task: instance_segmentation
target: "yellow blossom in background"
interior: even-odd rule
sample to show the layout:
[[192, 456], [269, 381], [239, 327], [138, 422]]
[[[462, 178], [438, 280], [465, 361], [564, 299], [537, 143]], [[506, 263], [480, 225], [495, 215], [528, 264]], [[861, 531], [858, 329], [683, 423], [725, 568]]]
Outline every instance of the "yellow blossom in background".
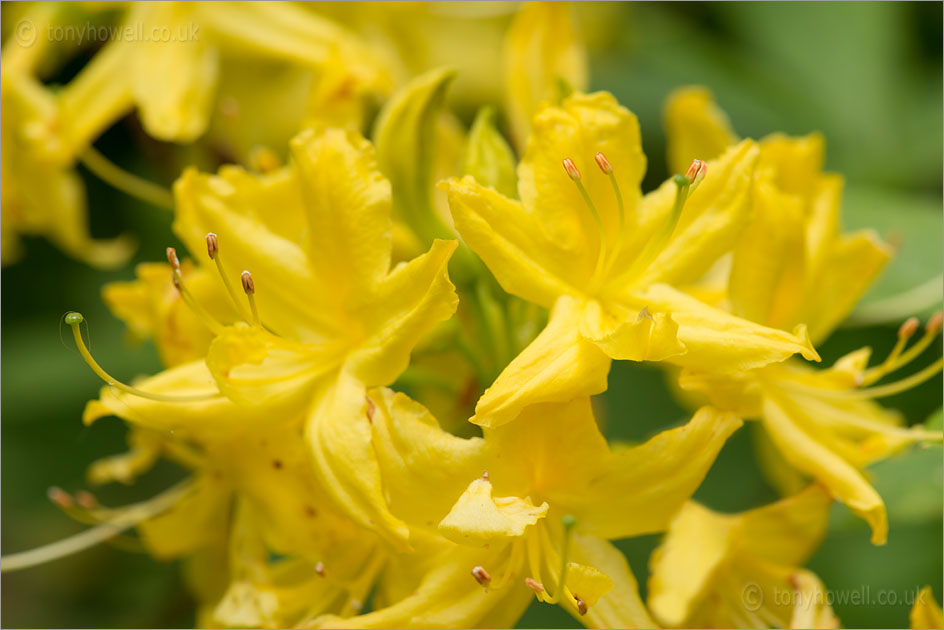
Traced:
[[[801, 322], [807, 325], [814, 344], [823, 341], [846, 317], [891, 256], [890, 248], [869, 230], [844, 235], [840, 229], [842, 177], [823, 172], [824, 142], [818, 134], [793, 139], [776, 133], [760, 141], [760, 157], [752, 185], [752, 219], [731, 255], [729, 275], [722, 279], [723, 302], [730, 311], [758, 323], [788, 330]], [[884, 503], [863, 474], [861, 469], [917, 440], [941, 440], [941, 432], [904, 428], [899, 414], [872, 401], [903, 390], [940, 370], [940, 361], [917, 375], [895, 384], [871, 386], [916, 358], [935, 338], [941, 327], [939, 315], [930, 322], [922, 339], [906, 351], [905, 346], [919, 327], [915, 320], [901, 330], [897, 346], [881, 365], [868, 368], [871, 350], [865, 347], [838, 360], [831, 369], [818, 371], [793, 361], [733, 376], [700, 370], [682, 372], [681, 387], [706, 394], [714, 404], [760, 421], [788, 465], [825, 484], [836, 497], [871, 524], [873, 543], [883, 544], [887, 536], [887, 518]], [[670, 135], [670, 158], [681, 164], [692, 151], [707, 157], [724, 150], [724, 140], [736, 140], [724, 115], [703, 88], [687, 88], [674, 93], [666, 107], [666, 125]], [[789, 483], [793, 491], [802, 481], [794, 478]]]
[[839, 623], [826, 600], [826, 591], [817, 576], [801, 567], [822, 541], [826, 531], [831, 500], [824, 488], [814, 485], [793, 496], [764, 507], [734, 515], [716, 513], [695, 502], [687, 503], [673, 520], [662, 544], [651, 556], [648, 603], [656, 618], [668, 627], [751, 628], [837, 628]]

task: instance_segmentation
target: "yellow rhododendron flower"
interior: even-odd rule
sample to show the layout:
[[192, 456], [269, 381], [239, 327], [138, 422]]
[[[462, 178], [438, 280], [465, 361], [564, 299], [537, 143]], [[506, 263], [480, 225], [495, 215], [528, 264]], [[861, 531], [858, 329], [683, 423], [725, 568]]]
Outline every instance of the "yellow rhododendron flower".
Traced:
[[320, 481], [359, 524], [378, 526], [390, 541], [405, 547], [407, 527], [385, 509], [376, 462], [370, 449], [364, 388], [391, 383], [406, 367], [411, 349], [430, 327], [453, 314], [457, 300], [445, 268], [456, 243], [437, 240], [428, 253], [391, 269], [390, 187], [378, 171], [371, 146], [356, 133], [330, 129], [303, 133], [292, 142], [292, 164], [269, 175], [253, 175], [239, 168], [226, 167], [215, 177], [188, 171], [176, 184], [177, 212], [175, 231], [194, 253], [209, 247], [215, 261], [201, 255], [205, 266], [219, 265], [225, 282], [210, 291], [219, 300], [221, 285], [231, 292], [237, 268], [252, 269], [241, 276], [251, 309], [236, 294], [229, 313], [238, 313], [244, 321], [218, 323], [211, 310], [200, 305], [209, 297], [180, 274], [176, 277], [184, 298], [214, 334], [204, 358], [178, 365], [139, 383], [135, 389], [105, 387], [100, 400], [90, 404], [85, 415], [86, 423], [110, 413], [145, 427], [183, 432], [198, 439], [266, 427], [304, 426]]
[[[806, 324], [814, 344], [822, 341], [842, 322], [892, 255], [889, 248], [872, 232], [840, 233], [841, 177], [822, 172], [824, 148], [820, 135], [792, 138], [776, 134], [760, 141], [760, 157], [753, 181], [753, 217], [733, 252], [727, 286], [727, 305], [733, 313], [767, 326], [788, 330], [801, 323]], [[846, 355], [827, 370], [817, 371], [793, 361], [735, 375], [695, 369], [682, 373], [681, 387], [706, 394], [716, 406], [734, 410], [744, 417], [759, 418], [787, 463], [827, 486], [833, 495], [870, 523], [873, 543], [883, 544], [887, 536], [887, 518], [883, 501], [861, 472], [864, 467], [918, 440], [941, 440], [941, 433], [903, 427], [900, 415], [871, 400], [901, 391], [940, 371], [941, 361], [898, 383], [868, 387], [913, 360], [933, 341], [940, 329], [940, 316], [934, 317], [921, 341], [906, 350], [906, 344], [919, 325], [911, 320], [900, 331], [898, 344], [882, 364], [868, 369], [871, 350], [864, 348]], [[690, 150], [708, 156], [724, 150], [723, 139], [733, 137], [723, 114], [703, 89], [690, 87], [673, 94], [666, 109], [667, 123], [676, 160], [683, 161]]]
[[205, 132], [214, 102], [222, 58], [249, 50], [261, 58], [269, 58], [313, 68], [324, 68], [342, 58], [351, 83], [386, 90], [386, 75], [382, 62], [352, 35], [339, 26], [290, 3], [236, 2], [202, 3], [156, 2], [130, 5], [120, 29], [143, 34], [141, 38], [121, 36], [105, 46], [63, 91], [59, 101], [68, 142], [74, 147], [83, 147], [116, 119], [136, 105], [146, 132], [159, 140], [190, 142]]
[[5, 66], [0, 86], [3, 114], [0, 132], [2, 191], [2, 216], [0, 220], [2, 260], [4, 265], [14, 262], [21, 254], [20, 235], [44, 235], [67, 254], [86, 263], [105, 268], [115, 267], [127, 261], [135, 246], [127, 235], [111, 240], [92, 239], [88, 230], [85, 187], [71, 160], [60, 156], [61, 145], [55, 134], [56, 108], [54, 97], [29, 75], [7, 70]]
[[738, 514], [716, 513], [695, 502], [687, 503], [673, 519], [662, 545], [652, 554], [648, 594], [649, 607], [658, 621], [670, 627], [738, 628], [838, 628], [838, 622], [826, 600], [826, 593], [818, 577], [801, 568], [825, 536], [831, 499], [822, 487], [813, 485], [798, 494], [767, 506]]
[[[500, 607], [509, 596], [519, 603], [535, 595], [541, 601], [560, 604], [590, 627], [648, 627], [653, 624], [638, 596], [636, 584], [623, 555], [606, 541], [661, 531], [700, 483], [724, 442], [742, 423], [732, 415], [702, 408], [687, 425], [660, 433], [642, 445], [612, 452], [597, 427], [587, 398], [528, 407], [517, 423], [486, 429], [484, 438], [463, 439], [446, 433], [424, 407], [404, 396], [387, 390], [371, 391], [373, 442], [384, 478], [391, 510], [417, 528], [440, 533], [464, 547], [478, 548], [478, 554], [462, 554], [468, 564], [456, 574], [463, 597], [484, 606]], [[415, 617], [414, 600], [408, 599], [376, 614], [384, 625], [429, 625], [423, 616]], [[369, 614], [359, 621], [371, 624]]]
[[759, 367], [801, 351], [807, 358], [819, 359], [801, 325], [793, 335], [761, 326], [698, 302], [673, 287], [695, 280], [734, 244], [748, 218], [750, 181], [759, 150], [746, 140], [707, 165], [705, 181], [680, 177], [643, 196], [639, 188], [645, 166], [636, 118], [606, 93], [568, 96], [560, 106], [546, 105], [534, 118], [532, 136], [518, 170], [518, 202], [468, 177], [448, 182], [449, 201], [458, 232], [487, 265], [506, 291], [552, 310], [549, 323], [535, 341], [511, 363], [481, 399], [472, 422], [493, 427], [512, 420], [525, 405], [603, 392], [611, 359], [670, 361], [689, 366], [710, 366], [733, 371]]

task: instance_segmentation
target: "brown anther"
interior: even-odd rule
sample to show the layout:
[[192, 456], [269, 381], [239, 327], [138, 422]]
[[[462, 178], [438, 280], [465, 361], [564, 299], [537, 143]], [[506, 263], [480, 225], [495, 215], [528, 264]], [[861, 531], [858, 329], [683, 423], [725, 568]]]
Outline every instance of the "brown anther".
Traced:
[[66, 509], [70, 508], [74, 506], [74, 501], [71, 495], [70, 495], [59, 487], [53, 486], [48, 489], [47, 494], [51, 501], [61, 508]]
[[571, 158], [565, 158], [562, 162], [564, 168], [568, 175], [571, 179], [576, 181], [581, 179], [581, 175], [575, 164]]
[[602, 152], [595, 153], [594, 159], [601, 170], [604, 174], [609, 175], [613, 173], [613, 169], [612, 166]]
[[376, 406], [370, 398], [366, 398], [367, 407], [366, 410], [366, 414], [369, 422], [373, 423], [373, 419], [376, 412]]
[[588, 611], [588, 607], [585, 601], [580, 598], [575, 596], [575, 603], [579, 614], [582, 616], [586, 615]]
[[918, 329], [920, 325], [918, 318], [914, 317], [910, 317], [901, 325], [898, 331], [898, 337], [904, 339], [911, 338]]
[[211, 232], [207, 234], [205, 238], [207, 247], [208, 255], [210, 259], [214, 259], [219, 249], [218, 242], [218, 238], [216, 234]]
[[488, 587], [491, 581], [491, 576], [484, 567], [480, 566], [474, 566], [471, 572], [472, 575], [479, 584], [484, 587]]
[[166, 250], [167, 259], [173, 270], [178, 271], [180, 270], [180, 262], [177, 255], [175, 248], [169, 246]]
[[544, 589], [543, 585], [530, 577], [526, 577], [524, 581], [525, 585], [536, 593], [543, 593]]
[[76, 492], [75, 499], [76, 501], [82, 508], [90, 510], [98, 506], [98, 501], [90, 492], [83, 490]]
[[926, 331], [929, 333], [935, 333], [942, 329], [942, 312], [937, 310], [928, 321], [926, 325]]
[[242, 285], [244, 292], [248, 295], [252, 295], [255, 293], [255, 289], [253, 280], [252, 275], [248, 270], [244, 270], [241, 275], [241, 279]]
[[691, 187], [693, 188], [704, 179], [707, 172], [707, 164], [704, 160], [694, 159], [685, 174], [685, 176], [689, 179]]
[[637, 321], [642, 321], [642, 320], [647, 318], [651, 319], [652, 317], [648, 310], [648, 308], [646, 305], [639, 313], [637, 317]]
[[323, 562], [318, 561], [315, 566], [314, 569], [317, 575], [324, 577], [326, 576], [326, 571]]

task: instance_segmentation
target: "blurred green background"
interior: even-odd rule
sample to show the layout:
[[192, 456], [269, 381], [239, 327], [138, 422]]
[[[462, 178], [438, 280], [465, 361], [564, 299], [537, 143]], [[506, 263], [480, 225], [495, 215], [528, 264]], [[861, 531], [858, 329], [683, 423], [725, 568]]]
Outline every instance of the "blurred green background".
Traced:
[[[742, 136], [759, 137], [774, 130], [797, 134], [818, 130], [827, 137], [827, 167], [848, 177], [844, 208], [846, 228], [871, 226], [901, 242], [900, 255], [865, 301], [875, 303], [939, 277], [942, 267], [942, 5], [938, 3], [789, 3], [621, 4], [575, 7], [590, 42], [592, 88], [610, 90], [640, 118], [649, 166], [647, 190], [666, 177], [660, 110], [665, 97], [676, 86], [695, 83], [710, 87]], [[2, 547], [5, 554], [37, 546], [82, 530], [47, 501], [46, 490], [56, 484], [72, 492], [83, 487], [84, 468], [95, 458], [124, 450], [124, 427], [113, 418], [84, 429], [79, 419], [86, 400], [95, 396], [101, 384], [83, 363], [58, 322], [67, 310], [81, 310], [90, 322], [93, 353], [114, 374], [124, 379], [160, 369], [152, 347], [126, 345], [124, 328], [102, 305], [99, 293], [104, 282], [132, 278], [132, 268], [106, 274], [69, 261], [42, 240], [31, 239], [24, 260], [2, 272]], [[841, 592], [888, 589], [896, 594], [898, 605], [855, 605], [836, 601], [834, 608], [846, 627], [907, 627], [908, 594], [929, 583], [942, 601], [942, 461], [941, 448], [912, 450], [874, 467], [874, 481], [889, 506], [890, 534], [886, 547], [871, 547], [866, 526], [840, 506], [835, 507], [829, 536], [811, 564], [828, 588]], [[2, 577], [2, 622], [5, 627], [184, 627], [193, 624], [192, 605], [174, 564], [159, 564], [148, 557], [103, 546], [55, 563]], [[679, 421], [685, 413], [673, 400], [658, 368], [616, 362], [604, 400], [609, 437], [636, 441]], [[136, 261], [162, 260], [165, 246], [177, 243], [169, 229], [169, 215], [123, 196], [86, 174], [94, 234], [104, 236], [130, 231], [142, 240]], [[749, 425], [730, 440], [696, 497], [717, 509], [734, 511], [759, 505], [776, 498], [755, 466]], [[870, 344], [879, 358], [892, 347], [898, 322], [840, 329], [820, 350], [827, 363], [847, 350]], [[96, 146], [128, 168], [169, 185], [172, 174], [151, 172], [128, 140], [138, 134], [133, 120], [112, 129]], [[885, 402], [904, 411], [910, 423], [923, 422], [942, 406], [941, 377]], [[160, 468], [132, 488], [108, 487], [97, 493], [105, 503], [122, 503], [150, 495], [166, 486], [174, 471]], [[557, 607], [534, 604], [519, 625], [523, 627], [573, 627], [576, 623]], [[648, 553], [659, 543], [655, 536], [621, 542], [644, 592]], [[920, 362], [923, 366], [942, 353], [938, 341]], [[77, 59], [60, 80], [77, 70], [84, 59]]]

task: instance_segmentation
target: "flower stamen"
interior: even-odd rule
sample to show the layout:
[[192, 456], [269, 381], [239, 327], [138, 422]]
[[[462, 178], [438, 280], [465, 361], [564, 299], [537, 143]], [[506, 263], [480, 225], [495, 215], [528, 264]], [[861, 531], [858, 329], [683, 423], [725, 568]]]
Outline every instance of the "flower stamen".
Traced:
[[570, 514], [561, 517], [561, 523], [564, 529], [561, 553], [561, 561], [557, 587], [553, 596], [546, 598], [547, 603], [555, 604], [559, 602], [566, 589], [566, 581], [569, 565], [569, 554], [573, 530], [577, 520]]
[[595, 161], [603, 173], [609, 177], [616, 199], [619, 211], [620, 227], [622, 231], [625, 220], [625, 213], [623, 200], [619, 186], [615, 176], [613, 167], [602, 152], [598, 152], [595, 156]]
[[177, 256], [176, 251], [173, 247], [168, 247], [166, 251], [168, 261], [172, 269], [172, 282], [185, 303], [198, 317], [205, 326], [215, 334], [219, 334], [222, 330], [222, 325], [217, 322], [200, 304], [184, 284], [180, 262]]
[[488, 571], [484, 567], [480, 566], [476, 566], [472, 569], [471, 573], [475, 580], [482, 586], [486, 588], [490, 585], [491, 581], [491, 577]]
[[108, 385], [126, 393], [140, 397], [160, 402], [178, 402], [183, 403], [204, 401], [219, 397], [221, 393], [217, 392], [209, 394], [181, 395], [177, 396], [148, 392], [128, 385], [119, 381], [106, 372], [91, 355], [83, 339], [80, 328], [81, 324], [85, 321], [83, 316], [77, 312], [70, 312], [65, 317], [65, 321], [72, 329], [76, 344], [82, 357], [92, 370]]
[[77, 553], [108, 540], [143, 521], [154, 517], [170, 508], [192, 489], [192, 483], [187, 480], [148, 500], [116, 511], [117, 515], [111, 520], [72, 536], [38, 548], [5, 556], [0, 559], [0, 571], [6, 572], [24, 569], [39, 565]]
[[218, 239], [215, 233], [210, 232], [205, 237], [208, 255], [215, 263], [218, 273], [231, 300], [236, 310], [245, 321], [250, 321], [249, 313], [246, 312], [242, 301], [240, 300], [231, 283], [227, 277], [222, 263]]
[[251, 274], [248, 270], [244, 270], [241, 275], [242, 287], [247, 296], [251, 311], [252, 317], [252, 324], [256, 326], [261, 326], [260, 320], [254, 296], [255, 290], [253, 279]]

